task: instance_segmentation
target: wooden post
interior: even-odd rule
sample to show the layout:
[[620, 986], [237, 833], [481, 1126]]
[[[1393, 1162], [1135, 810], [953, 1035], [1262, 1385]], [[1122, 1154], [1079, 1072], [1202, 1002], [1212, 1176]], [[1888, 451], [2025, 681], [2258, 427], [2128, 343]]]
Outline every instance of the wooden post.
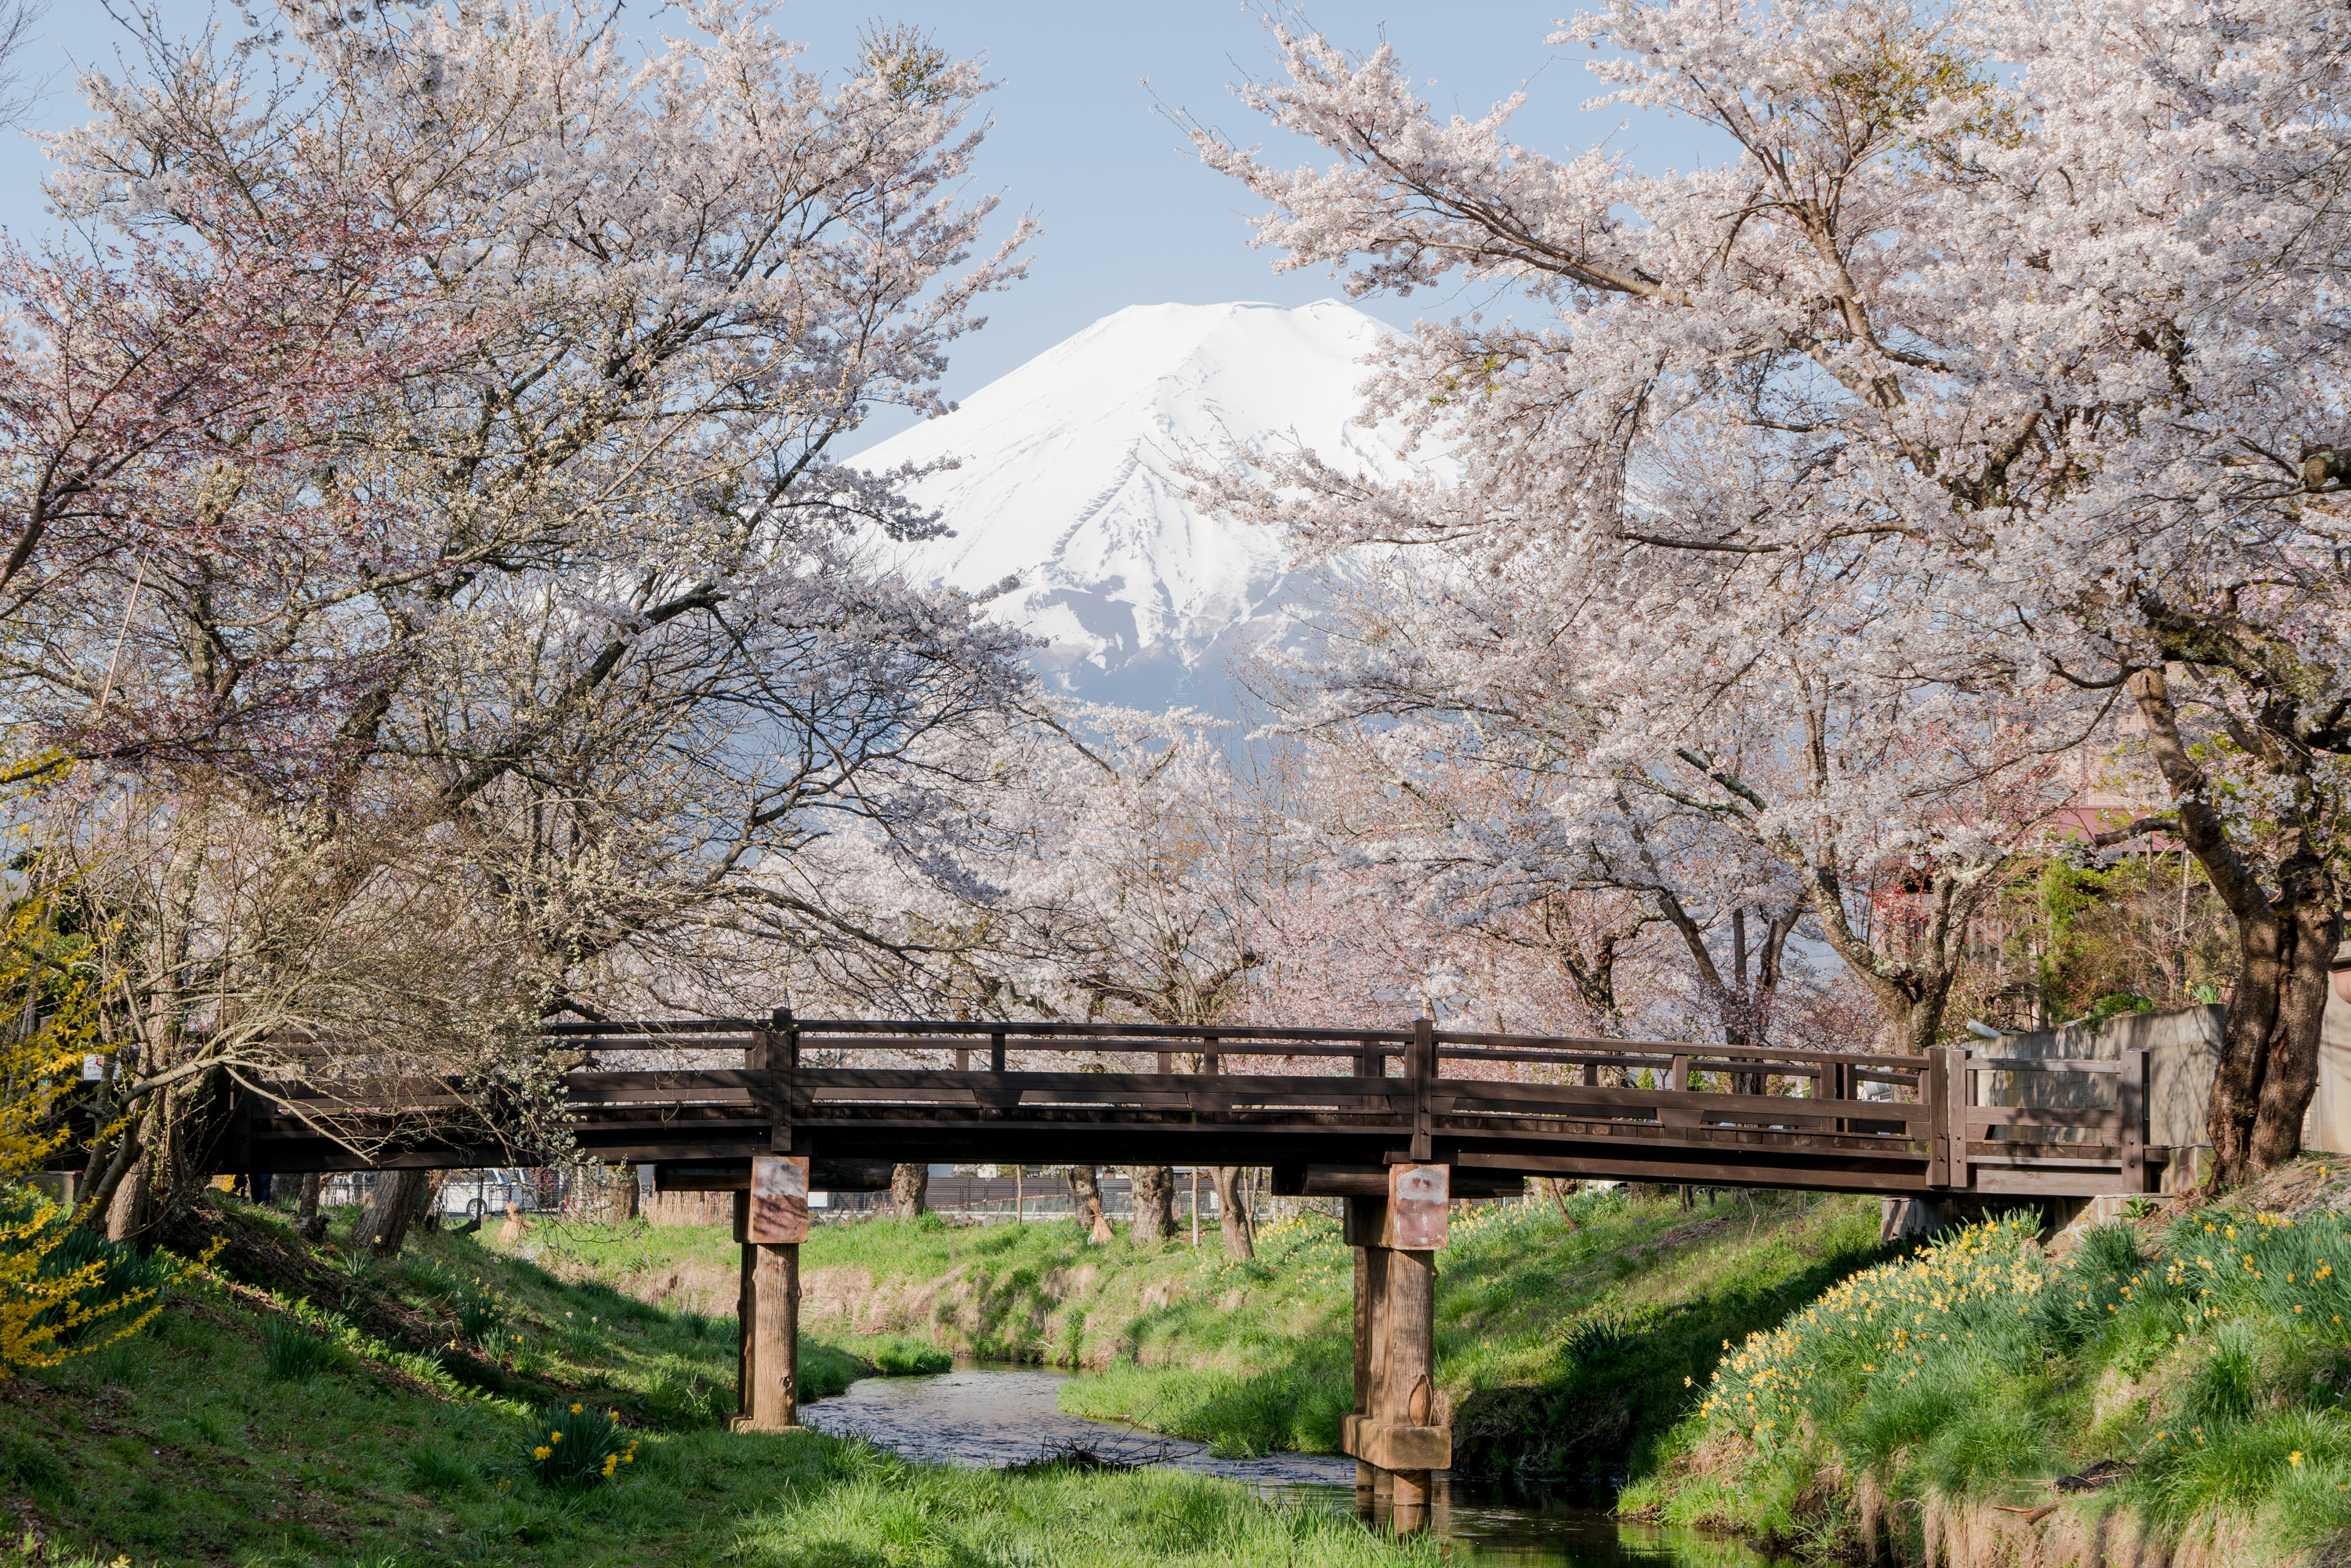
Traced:
[[799, 1288], [798, 1244], [745, 1244], [746, 1292], [751, 1316], [744, 1326], [742, 1364], [745, 1385], [738, 1392], [738, 1415], [731, 1426], [736, 1430], [771, 1431], [797, 1429], [797, 1322]]
[[[1377, 1198], [1347, 1197], [1344, 1225], [1346, 1238], [1353, 1246], [1354, 1280], [1353, 1323], [1353, 1394], [1352, 1412], [1359, 1416], [1374, 1416], [1379, 1407], [1379, 1391], [1375, 1381], [1387, 1253], [1374, 1243], [1380, 1232], [1385, 1201]], [[1359, 1458], [1356, 1465], [1356, 1503], [1359, 1512], [1370, 1512], [1378, 1486], [1380, 1473], [1368, 1461]]]
[[1006, 1031], [999, 1030], [990, 1033], [990, 1049], [989, 1071], [1000, 1074], [1006, 1071]]
[[[1384, 1419], [1398, 1426], [1426, 1427], [1431, 1424], [1433, 1396], [1433, 1251], [1399, 1249], [1387, 1250], [1384, 1289], [1387, 1353], [1384, 1380]], [[1399, 1532], [1423, 1528], [1427, 1521], [1431, 1471], [1420, 1469], [1398, 1470], [1394, 1475], [1394, 1521]]]
[[1927, 1182], [1931, 1188], [1949, 1186], [1949, 1087], [1943, 1051], [1937, 1049], [1928, 1051], [1919, 1070], [1919, 1100], [1928, 1110]]
[[[1696, 1127], [1701, 1124], [1700, 1114], [1694, 1107], [1678, 1103], [1660, 1102], [1657, 1121], [1664, 1127]], [[1672, 1060], [1667, 1077], [1666, 1092], [1677, 1095], [1688, 1092], [1689, 1057], [1677, 1054]]]
[[[1365, 1249], [1371, 1256], [1368, 1275], [1373, 1290], [1371, 1307], [1366, 1318], [1366, 1328], [1370, 1337], [1365, 1398], [1365, 1419], [1374, 1423], [1385, 1420], [1392, 1344], [1392, 1322], [1388, 1264], [1393, 1249], [1374, 1244]], [[1374, 1464], [1372, 1474], [1374, 1510], [1384, 1512], [1393, 1506], [1395, 1474]], [[1385, 1204], [1382, 1201], [1375, 1211], [1384, 1229]]]
[[770, 1121], [769, 1149], [777, 1154], [789, 1154], [792, 1149], [792, 1082], [798, 1056], [799, 1032], [789, 1008], [778, 1008], [772, 1012], [769, 1030], [757, 1032], [746, 1052], [746, 1065], [760, 1086], [754, 1092]]
[[1433, 1019], [1415, 1019], [1407, 1060], [1413, 1082], [1413, 1115], [1408, 1158], [1416, 1164], [1432, 1159], [1432, 1101], [1437, 1068]]
[[1450, 1465], [1450, 1434], [1434, 1421], [1433, 1309], [1434, 1250], [1445, 1242], [1449, 1182], [1444, 1166], [1400, 1165], [1391, 1167], [1389, 1198], [1349, 1198], [1345, 1213], [1344, 1240], [1356, 1249], [1354, 1318], [1355, 1409], [1343, 1418], [1341, 1448], [1357, 1459], [1357, 1500], [1360, 1510], [1391, 1509], [1395, 1529], [1407, 1531], [1426, 1527], [1431, 1471]]
[[738, 1331], [737, 1421], [747, 1419], [753, 1406], [753, 1392], [756, 1383], [753, 1356], [755, 1309], [754, 1282], [757, 1249], [740, 1239], [747, 1233], [748, 1190], [737, 1190], [733, 1193], [733, 1233], [739, 1246], [737, 1316]]
[[2120, 1155], [2124, 1190], [2133, 1194], [2147, 1191], [2146, 1153], [2147, 1110], [2147, 1052], [2141, 1049], [2122, 1051], [2117, 1093], [2120, 1131]]
[[750, 1188], [735, 1193], [735, 1236], [742, 1250], [738, 1302], [738, 1413], [728, 1425], [736, 1431], [797, 1430], [797, 1339], [799, 1295], [799, 1243], [807, 1234], [808, 1159], [755, 1155]]
[[1954, 1191], [1972, 1187], [1968, 1150], [1969, 1134], [1968, 1113], [1974, 1104], [1977, 1075], [1969, 1066], [1970, 1051], [1963, 1048], [1950, 1048], [1945, 1059], [1946, 1099], [1950, 1119], [1946, 1182]]
[[758, 1113], [768, 1121], [770, 1128], [770, 1145], [772, 1149], [775, 1129], [782, 1121], [780, 1107], [774, 1103], [774, 1083], [771, 1064], [779, 1052], [773, 1031], [759, 1030], [754, 1032], [744, 1054], [744, 1064], [751, 1095]]

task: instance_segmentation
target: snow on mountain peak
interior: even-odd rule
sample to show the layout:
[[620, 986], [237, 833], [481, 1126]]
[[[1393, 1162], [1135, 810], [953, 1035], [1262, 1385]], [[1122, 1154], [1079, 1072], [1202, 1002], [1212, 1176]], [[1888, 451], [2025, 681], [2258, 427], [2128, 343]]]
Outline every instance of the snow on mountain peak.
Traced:
[[911, 486], [918, 502], [939, 510], [955, 535], [903, 549], [909, 579], [979, 591], [1014, 574], [1022, 587], [999, 603], [1006, 618], [1049, 640], [1039, 666], [1070, 690], [1142, 706], [1203, 698], [1198, 677], [1254, 629], [1269, 628], [1290, 591], [1287, 541], [1263, 529], [1195, 511], [1173, 470], [1185, 455], [1217, 456], [1294, 434], [1330, 462], [1394, 478], [1406, 471], [1390, 444], [1352, 423], [1367, 357], [1391, 329], [1343, 303], [1330, 299], [1294, 308], [1258, 303], [1134, 306], [1104, 318], [962, 401], [956, 411], [884, 441], [851, 460], [872, 471], [955, 456], [962, 465]]

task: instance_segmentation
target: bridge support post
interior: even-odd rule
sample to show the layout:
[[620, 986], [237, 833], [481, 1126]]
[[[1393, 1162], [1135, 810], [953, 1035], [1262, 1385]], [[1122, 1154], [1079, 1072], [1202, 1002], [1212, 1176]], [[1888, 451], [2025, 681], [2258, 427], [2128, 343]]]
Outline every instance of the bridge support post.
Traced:
[[[1426, 1250], [1396, 1249], [1389, 1251], [1386, 1286], [1389, 1348], [1384, 1415], [1393, 1432], [1430, 1430], [1433, 1396], [1433, 1302], [1434, 1253]], [[1434, 1454], [1399, 1451], [1397, 1458], [1407, 1467], [1394, 1471], [1393, 1518], [1396, 1530], [1406, 1532], [1426, 1526]], [[1449, 1431], [1444, 1444], [1449, 1462]]]
[[[1351, 1197], [1345, 1199], [1345, 1235], [1353, 1249], [1354, 1279], [1353, 1305], [1353, 1397], [1351, 1408], [1356, 1418], [1377, 1417], [1380, 1408], [1385, 1348], [1385, 1288], [1388, 1250], [1375, 1244], [1384, 1218], [1385, 1199]], [[1359, 1513], [1372, 1514], [1377, 1499], [1393, 1493], [1388, 1476], [1363, 1458], [1356, 1460], [1356, 1504]]]
[[738, 1374], [738, 1413], [729, 1423], [730, 1430], [773, 1431], [797, 1429], [797, 1313], [799, 1292], [799, 1245], [747, 1243], [742, 1246], [742, 1285], [738, 1306], [740, 1342]]
[[741, 1249], [740, 1292], [738, 1298], [738, 1413], [729, 1423], [730, 1430], [771, 1432], [799, 1429], [797, 1415], [799, 1244], [807, 1233], [808, 1158], [756, 1156], [750, 1188], [735, 1193], [735, 1236]]
[[1354, 1409], [1343, 1422], [1341, 1448], [1357, 1460], [1358, 1510], [1376, 1513], [1384, 1503], [1399, 1532], [1426, 1527], [1433, 1471], [1450, 1466], [1450, 1429], [1434, 1420], [1434, 1250], [1444, 1244], [1450, 1176], [1446, 1166], [1399, 1165], [1390, 1170], [1390, 1198], [1349, 1197], [1344, 1239], [1355, 1249]]

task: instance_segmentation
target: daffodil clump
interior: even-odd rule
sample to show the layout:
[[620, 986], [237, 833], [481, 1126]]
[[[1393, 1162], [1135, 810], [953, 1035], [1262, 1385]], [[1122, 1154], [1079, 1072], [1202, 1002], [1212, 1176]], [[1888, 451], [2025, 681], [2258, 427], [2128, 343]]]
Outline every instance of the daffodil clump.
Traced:
[[540, 1413], [530, 1450], [530, 1463], [539, 1480], [551, 1487], [586, 1489], [614, 1479], [623, 1467], [633, 1463], [637, 1442], [619, 1423], [614, 1411], [578, 1402], [549, 1407]]
[[1772, 1330], [1729, 1346], [1685, 1436], [1729, 1439], [1750, 1455], [1749, 1487], [1777, 1474], [1796, 1489], [1832, 1458], [1847, 1474], [1867, 1469], [1894, 1494], [1965, 1498], [2022, 1488], [2037, 1495], [2058, 1475], [2111, 1459], [2126, 1476], [2102, 1498], [2129, 1504], [2162, 1531], [2192, 1531], [2225, 1518], [2260, 1521], [2263, 1539], [2284, 1549], [2351, 1528], [2351, 1225], [2332, 1214], [2296, 1218], [2215, 1208], [2179, 1218], [2152, 1245], [2128, 1224], [2095, 1228], [2060, 1265], [2038, 1248], [2032, 1222], [2018, 1218], [1969, 1227], [1913, 1256], [1853, 1275]]
[[1850, 1407], [1872, 1388], [1896, 1387], [1926, 1377], [1930, 1364], [1958, 1351], [1994, 1354], [2030, 1335], [2032, 1320], [2051, 1276], [2026, 1221], [2007, 1219], [1966, 1228], [1914, 1257], [1855, 1274], [1773, 1330], [1754, 1333], [1722, 1360], [1698, 1409], [1702, 1418], [1770, 1449], [1797, 1435], [1813, 1418]]

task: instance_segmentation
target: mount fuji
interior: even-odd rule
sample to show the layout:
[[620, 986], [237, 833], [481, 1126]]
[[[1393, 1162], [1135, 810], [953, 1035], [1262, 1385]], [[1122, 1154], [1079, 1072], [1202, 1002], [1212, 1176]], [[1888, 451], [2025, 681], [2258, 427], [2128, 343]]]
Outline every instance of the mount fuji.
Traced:
[[1186, 458], [1225, 462], [1295, 437], [1334, 465], [1395, 479], [1412, 471], [1390, 441], [1353, 423], [1366, 358], [1393, 329], [1335, 299], [1294, 308], [1253, 303], [1135, 306], [1108, 316], [965, 399], [958, 409], [869, 448], [850, 461], [870, 471], [959, 459], [909, 487], [914, 500], [939, 512], [953, 535], [895, 549], [910, 581], [979, 591], [1014, 576], [1021, 586], [997, 601], [996, 614], [1048, 642], [1032, 661], [1051, 685], [1091, 699], [1155, 709], [1178, 704], [1223, 709], [1223, 664], [1233, 653], [1278, 632], [1285, 606], [1313, 595], [1313, 582], [1290, 569], [1289, 541], [1266, 529], [1200, 512], [1186, 501], [1176, 467]]

